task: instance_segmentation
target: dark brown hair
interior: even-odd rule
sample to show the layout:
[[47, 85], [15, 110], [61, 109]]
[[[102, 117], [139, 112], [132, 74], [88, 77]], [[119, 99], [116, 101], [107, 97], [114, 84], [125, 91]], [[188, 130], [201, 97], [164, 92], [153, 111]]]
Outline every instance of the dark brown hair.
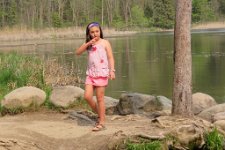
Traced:
[[86, 28], [86, 43], [89, 42], [92, 38], [89, 33], [90, 32], [90, 28], [94, 26], [98, 26], [100, 30], [100, 38], [104, 39], [103, 38], [103, 34], [100, 24], [97, 22], [92, 22], [88, 24]]

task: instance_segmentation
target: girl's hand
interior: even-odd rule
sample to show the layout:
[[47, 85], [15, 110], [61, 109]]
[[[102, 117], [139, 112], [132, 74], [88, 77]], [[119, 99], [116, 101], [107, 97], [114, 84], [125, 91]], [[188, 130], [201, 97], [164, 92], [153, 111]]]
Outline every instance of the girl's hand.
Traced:
[[115, 79], [115, 71], [110, 71], [109, 76], [110, 79], [113, 80]]
[[98, 38], [99, 37], [96, 37], [92, 39], [88, 42], [88, 45], [94, 45]]

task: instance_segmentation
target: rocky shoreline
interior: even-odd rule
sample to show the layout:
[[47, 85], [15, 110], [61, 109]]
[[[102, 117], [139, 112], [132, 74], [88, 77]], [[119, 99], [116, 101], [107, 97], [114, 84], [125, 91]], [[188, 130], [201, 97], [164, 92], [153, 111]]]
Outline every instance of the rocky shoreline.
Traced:
[[[96, 133], [91, 131], [96, 115], [85, 109], [75, 109], [68, 106], [77, 101], [83, 100], [83, 89], [72, 86], [62, 86], [54, 88], [50, 97], [50, 101], [63, 111], [58, 112], [52, 111], [43, 111], [25, 112], [12, 116], [6, 115], [0, 118], [0, 126], [3, 132], [0, 132], [0, 148], [11, 149], [21, 146], [25, 149], [73, 149], [75, 147], [85, 150], [107, 149], [112, 150], [119, 146], [122, 150], [124, 146], [124, 141], [138, 138], [142, 138], [150, 140], [158, 140], [166, 142], [167, 147], [173, 147], [177, 149], [186, 149], [189, 145], [194, 143], [199, 148], [203, 147], [205, 143], [204, 134], [216, 127], [221, 134], [225, 136], [225, 104], [217, 104], [215, 100], [209, 95], [202, 93], [193, 93], [193, 111], [195, 115], [193, 118], [184, 118], [177, 116], [171, 116], [172, 101], [163, 96], [154, 96], [138, 93], [126, 93], [122, 94], [119, 100], [109, 97], [105, 97], [107, 118], [106, 116], [106, 124], [107, 130], [101, 131]], [[11, 92], [5, 96], [1, 102], [2, 108], [14, 110], [21, 107], [29, 109], [32, 104], [37, 110], [43, 103], [45, 96], [41, 90], [34, 87], [21, 87]], [[59, 145], [58, 141], [63, 142], [64, 145]], [[168, 137], [175, 137], [169, 140]], [[41, 137], [47, 140], [40, 140]]]

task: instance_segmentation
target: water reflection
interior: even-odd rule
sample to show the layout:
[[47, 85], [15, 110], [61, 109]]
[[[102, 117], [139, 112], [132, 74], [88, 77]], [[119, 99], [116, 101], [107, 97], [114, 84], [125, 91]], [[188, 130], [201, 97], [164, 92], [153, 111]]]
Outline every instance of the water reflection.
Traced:
[[[116, 65], [115, 63], [116, 73], [116, 80], [110, 81], [106, 91], [106, 95], [117, 98], [124, 92], [137, 92], [155, 95], [162, 95], [171, 98], [172, 94], [173, 66], [173, 32], [165, 32], [163, 33], [151, 33], [139, 34], [132, 36], [112, 38], [108, 38], [112, 44]], [[225, 34], [224, 30], [214, 31], [204, 31], [200, 30], [192, 32], [193, 76], [193, 92], [200, 92], [207, 93], [216, 99], [218, 103], [225, 102], [225, 63], [224, 59], [225, 55]], [[57, 59], [61, 63], [69, 66], [74, 65], [80, 77], [85, 79], [85, 73], [87, 60], [86, 55], [76, 56], [74, 55], [74, 51], [78, 46], [84, 42], [84, 39], [72, 39], [70, 40], [38, 41], [28, 41], [24, 43], [0, 43], [0, 50], [5, 52], [14, 51], [29, 55], [35, 55], [45, 59]], [[85, 85], [79, 85], [82, 87]]]

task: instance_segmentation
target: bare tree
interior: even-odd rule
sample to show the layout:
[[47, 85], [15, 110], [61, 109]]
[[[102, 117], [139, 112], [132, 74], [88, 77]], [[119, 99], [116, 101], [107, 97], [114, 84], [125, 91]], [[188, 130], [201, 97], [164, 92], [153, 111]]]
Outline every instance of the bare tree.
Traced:
[[131, 11], [130, 12], [131, 6], [131, 0], [123, 0], [122, 2], [121, 0], [122, 6], [122, 8], [125, 21], [126, 25], [127, 27], [128, 25], [130, 13]]
[[187, 117], [189, 117], [193, 115], [192, 110], [192, 66], [191, 45], [191, 37], [190, 33], [191, 25], [191, 21], [192, 1], [190, 0], [176, 0], [176, 17], [174, 35], [174, 64], [175, 62], [174, 70], [173, 91], [173, 95], [172, 114], [175, 115], [179, 115]]

